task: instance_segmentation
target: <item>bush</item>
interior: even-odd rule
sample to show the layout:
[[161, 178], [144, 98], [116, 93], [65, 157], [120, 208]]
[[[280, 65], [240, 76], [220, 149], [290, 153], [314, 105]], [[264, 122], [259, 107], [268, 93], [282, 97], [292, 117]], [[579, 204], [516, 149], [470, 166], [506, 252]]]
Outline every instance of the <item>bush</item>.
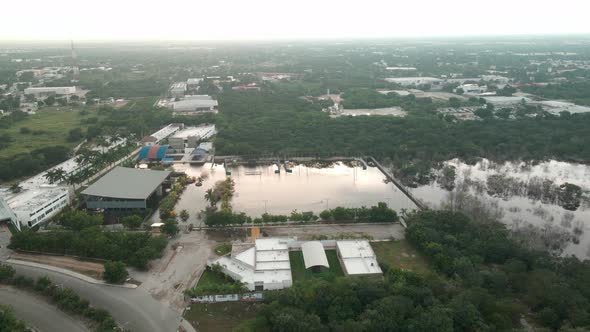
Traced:
[[106, 282], [111, 283], [115, 283], [119, 284], [124, 283], [128, 276], [128, 272], [124, 263], [119, 261], [109, 261], [104, 264], [104, 270], [103, 278]]

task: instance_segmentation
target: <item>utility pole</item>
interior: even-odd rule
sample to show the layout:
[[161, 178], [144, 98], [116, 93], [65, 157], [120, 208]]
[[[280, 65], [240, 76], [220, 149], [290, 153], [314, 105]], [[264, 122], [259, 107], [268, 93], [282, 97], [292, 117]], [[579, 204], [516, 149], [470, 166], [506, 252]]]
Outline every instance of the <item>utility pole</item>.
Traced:
[[265, 215], [267, 212], [267, 204], [268, 200], [264, 199], [266, 200], [262, 200], [264, 203]]
[[326, 208], [328, 211], [329, 207], [329, 198], [324, 198], [324, 199], [326, 202]]

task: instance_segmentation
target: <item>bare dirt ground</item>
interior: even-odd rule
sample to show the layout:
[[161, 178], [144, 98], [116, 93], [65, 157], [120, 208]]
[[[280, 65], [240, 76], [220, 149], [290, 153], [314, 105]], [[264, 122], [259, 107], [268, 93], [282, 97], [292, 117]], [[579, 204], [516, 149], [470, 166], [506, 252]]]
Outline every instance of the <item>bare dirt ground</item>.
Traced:
[[343, 235], [353, 235], [360, 236], [367, 235], [376, 240], [385, 239], [404, 239], [404, 230], [402, 225], [397, 223], [391, 224], [349, 225], [318, 225], [300, 226], [275, 228], [267, 227], [263, 227], [262, 231], [270, 237], [296, 237], [300, 240], [306, 240], [318, 235], [334, 236]]
[[13, 252], [10, 256], [13, 259], [26, 261], [53, 266], [77, 272], [91, 277], [97, 279], [101, 279], [104, 272], [103, 264], [78, 260], [74, 258], [59, 256], [54, 256]]
[[[206, 267], [207, 260], [216, 257], [213, 251], [214, 247], [218, 242], [208, 237], [204, 231], [194, 231], [188, 234], [182, 234], [176, 239], [171, 241], [169, 245], [166, 249], [163, 257], [153, 262], [150, 270], [146, 272], [136, 271], [131, 272], [132, 277], [142, 282], [140, 288], [144, 288], [156, 299], [168, 305], [173, 309], [181, 312], [185, 308], [184, 290], [195, 285]], [[175, 245], [176, 249], [172, 249]]]

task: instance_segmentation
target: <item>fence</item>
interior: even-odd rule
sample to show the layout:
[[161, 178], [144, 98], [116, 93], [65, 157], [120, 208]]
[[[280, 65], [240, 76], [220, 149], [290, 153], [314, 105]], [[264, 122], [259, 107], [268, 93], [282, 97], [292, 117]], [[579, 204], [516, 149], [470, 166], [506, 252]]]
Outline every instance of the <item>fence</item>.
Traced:
[[195, 297], [191, 298], [190, 303], [194, 304], [199, 303], [208, 303], [231, 302], [248, 302], [263, 301], [263, 293], [245, 293], [243, 294], [237, 294], [215, 295], [208, 295]]

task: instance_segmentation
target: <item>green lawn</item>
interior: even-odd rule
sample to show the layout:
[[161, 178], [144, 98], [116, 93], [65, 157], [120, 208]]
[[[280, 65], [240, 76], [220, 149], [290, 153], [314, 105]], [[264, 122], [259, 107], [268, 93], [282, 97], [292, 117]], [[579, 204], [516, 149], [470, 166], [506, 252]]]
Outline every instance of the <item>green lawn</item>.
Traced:
[[215, 253], [220, 256], [222, 256], [230, 252], [231, 252], [232, 248], [231, 244], [227, 243], [223, 243], [218, 245], [215, 247]]
[[[6, 129], [0, 129], [0, 134], [9, 134], [15, 141], [11, 142], [9, 146], [2, 150], [2, 157], [10, 157], [22, 153], [26, 153], [39, 148], [61, 145], [71, 147], [76, 145], [80, 142], [67, 142], [67, 137], [70, 130], [76, 127], [80, 127], [85, 128], [86, 126], [80, 125], [80, 120], [90, 117], [97, 117], [96, 111], [88, 110], [88, 115], [80, 116], [80, 109], [67, 106], [65, 107], [49, 107], [38, 110], [36, 114], [28, 116], [25, 120], [18, 122], [11, 127]], [[30, 129], [31, 133], [25, 134], [19, 133], [22, 126]], [[44, 133], [36, 135], [32, 134], [36, 131], [43, 131]]]
[[197, 287], [207, 287], [211, 285], [221, 285], [232, 284], [232, 280], [224, 278], [224, 276], [220, 273], [215, 273], [210, 270], [211, 269], [206, 269], [197, 283]]
[[184, 316], [192, 325], [197, 331], [231, 331], [238, 327], [243, 321], [252, 319], [256, 316], [256, 312], [262, 303], [240, 302], [226, 302], [224, 303], [196, 304], [191, 305], [185, 312]]
[[401, 240], [397, 241], [377, 242], [372, 242], [371, 245], [376, 255], [379, 262], [387, 264], [392, 267], [397, 267], [419, 273], [425, 273], [430, 271], [427, 260], [417, 252], [413, 246], [405, 240]]
[[308, 279], [306, 278], [320, 277], [343, 276], [344, 274], [335, 250], [325, 250], [326, 254], [330, 268], [326, 269], [319, 273], [313, 273], [309, 270], [305, 270], [305, 266], [302, 251], [293, 251], [289, 252], [290, 263], [291, 265], [292, 277], [294, 282], [301, 280]]

